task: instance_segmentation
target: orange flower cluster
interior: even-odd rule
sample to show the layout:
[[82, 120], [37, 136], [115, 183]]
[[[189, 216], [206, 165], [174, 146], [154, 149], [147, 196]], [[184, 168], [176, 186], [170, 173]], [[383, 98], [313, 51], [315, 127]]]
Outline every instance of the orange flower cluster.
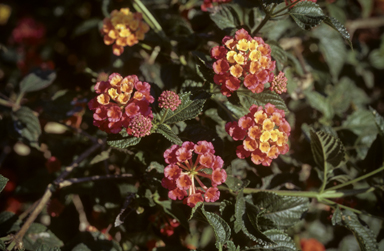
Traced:
[[285, 119], [285, 112], [276, 108], [271, 104], [269, 103], [265, 105], [265, 109], [261, 106], [252, 105], [248, 114], [240, 118], [238, 122], [228, 122], [225, 127], [227, 133], [235, 140], [243, 140], [243, 144], [238, 146], [236, 152], [237, 156], [242, 159], [251, 156], [251, 161], [257, 165], [261, 164], [265, 166], [270, 166], [272, 159], [276, 159], [279, 154], [285, 154], [289, 149], [288, 143], [287, 144], [291, 129], [289, 124]]
[[245, 29], [241, 29], [236, 32], [235, 37], [225, 36], [222, 41], [225, 46], [217, 46], [212, 48], [210, 53], [212, 58], [216, 59], [213, 65], [213, 69], [215, 73], [214, 81], [217, 85], [221, 85], [221, 91], [223, 95], [231, 96], [231, 93], [239, 89], [241, 82], [243, 82], [244, 86], [254, 93], [259, 93], [263, 91], [265, 83], [273, 81], [274, 77], [273, 71], [275, 68], [275, 61], [271, 61], [271, 50], [269, 45], [264, 42], [262, 38], [258, 37], [252, 38]]
[[111, 12], [111, 17], [103, 19], [103, 26], [101, 31], [104, 36], [104, 42], [106, 45], [110, 45], [114, 43], [113, 48], [113, 53], [118, 56], [122, 54], [125, 46], [132, 46], [138, 43], [139, 40], [143, 40], [146, 32], [147, 34], [149, 27], [146, 23], [142, 21], [142, 13], [134, 13], [130, 12], [129, 8], [123, 8], [119, 11], [115, 10]]
[[313, 238], [309, 238], [311, 239], [301, 239], [300, 241], [300, 245], [303, 251], [325, 251], [325, 249], [324, 245], [317, 240]]

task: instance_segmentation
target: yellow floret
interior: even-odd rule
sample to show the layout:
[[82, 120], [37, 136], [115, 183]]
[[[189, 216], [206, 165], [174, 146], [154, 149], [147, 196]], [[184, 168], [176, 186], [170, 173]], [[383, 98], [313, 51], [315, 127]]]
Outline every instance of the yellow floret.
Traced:
[[254, 50], [252, 50], [249, 55], [250, 60], [253, 61], [258, 61], [260, 59], [261, 55], [260, 51]]
[[130, 99], [130, 95], [128, 94], [123, 93], [119, 94], [119, 95], [117, 99], [118, 102], [122, 104], [126, 104]]
[[97, 96], [97, 102], [100, 104], [105, 105], [109, 104], [110, 98], [108, 95], [103, 93], [104, 94], [99, 94], [101, 95]]
[[258, 46], [258, 43], [254, 40], [253, 40], [249, 42], [249, 50], [252, 50], [250, 51], [255, 50], [256, 50]]
[[276, 142], [281, 133], [278, 129], [273, 129], [275, 130], [271, 131], [271, 140], [274, 142]]
[[237, 64], [244, 64], [244, 62], [245, 60], [243, 55], [239, 53], [240, 54], [238, 54], [234, 56], [234, 60], [235, 60]]
[[275, 125], [275, 123], [269, 119], [265, 119], [263, 122], [263, 130], [269, 131], [273, 130], [273, 129]]
[[235, 60], [234, 57], [235, 56], [238, 54], [234, 51], [229, 51], [226, 56], [226, 58], [228, 62], [233, 64], [237, 62]]
[[261, 142], [259, 147], [260, 151], [264, 153], [268, 153], [270, 149], [270, 144], [267, 142]]
[[113, 99], [116, 100], [119, 95], [120, 94], [116, 91], [118, 90], [114, 88], [110, 88], [108, 91], [109, 96]]
[[249, 47], [248, 40], [246, 39], [240, 39], [242, 40], [238, 41], [237, 45], [237, 49], [241, 51], [247, 51]]
[[267, 142], [271, 137], [271, 133], [268, 131], [264, 131], [260, 137], [260, 141], [263, 142]]

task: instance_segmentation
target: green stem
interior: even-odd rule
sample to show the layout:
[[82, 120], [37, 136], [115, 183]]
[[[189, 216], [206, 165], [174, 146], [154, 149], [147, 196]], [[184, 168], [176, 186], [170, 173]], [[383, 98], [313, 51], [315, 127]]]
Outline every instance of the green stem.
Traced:
[[334, 208], [338, 206], [341, 208], [346, 209], [358, 214], [363, 214], [383, 220], [383, 218], [379, 216], [377, 216], [364, 212], [361, 211], [344, 205], [340, 204], [337, 203], [331, 200], [326, 199], [322, 199], [321, 203], [322, 202], [325, 203]]
[[298, 2], [293, 2], [291, 3], [285, 7], [274, 13], [272, 13], [272, 17], [273, 17], [278, 14], [291, 7]]
[[16, 105], [11, 102], [3, 99], [0, 99], [0, 105], [6, 106], [9, 107], [13, 107]]
[[345, 183], [340, 184], [336, 186], [329, 188], [326, 190], [324, 191], [335, 190], [344, 187], [357, 182], [361, 180], [363, 180], [384, 170], [384, 166], [382, 166], [382, 167], [364, 175]]
[[170, 109], [166, 109], [165, 113], [164, 114], [159, 123], [160, 124], [162, 124], [164, 121], [166, 117], [169, 110]]
[[155, 18], [154, 17], [140, 0], [133, 0], [133, 5], [136, 10], [144, 14], [144, 18], [145, 20], [155, 32], [161, 34], [162, 36], [164, 35], [163, 32], [162, 28]]
[[271, 17], [269, 13], [266, 12], [266, 15], [262, 21], [257, 27], [255, 31], [254, 30], [253, 34], [257, 34], [261, 29], [267, 22]]

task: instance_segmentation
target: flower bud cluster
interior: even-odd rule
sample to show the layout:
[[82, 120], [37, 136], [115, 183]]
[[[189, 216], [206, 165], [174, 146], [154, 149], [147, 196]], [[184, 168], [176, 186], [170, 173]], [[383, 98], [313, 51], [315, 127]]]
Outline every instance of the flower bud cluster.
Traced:
[[120, 74], [114, 73], [109, 76], [108, 81], [101, 81], [96, 83], [95, 90], [99, 95], [91, 100], [88, 104], [89, 108], [94, 111], [93, 118], [94, 119], [93, 124], [108, 133], [119, 133], [123, 127], [127, 129], [127, 133], [136, 137], [142, 137], [149, 134], [152, 126], [151, 122], [153, 118], [153, 115], [149, 104], [154, 102], [154, 98], [150, 94], [150, 85], [145, 82], [141, 82], [136, 75], [130, 75], [123, 78]]
[[[173, 200], [180, 200], [184, 199], [184, 203], [193, 208], [199, 201], [213, 202], [219, 199], [220, 193], [217, 187], [219, 185], [226, 181], [227, 175], [223, 167], [224, 162], [221, 157], [213, 155], [215, 152], [212, 143], [205, 141], [200, 141], [196, 144], [187, 141], [182, 144], [182, 146], [174, 145], [169, 149], [164, 152], [165, 163], [170, 164], [164, 168], [164, 174], [165, 176], [162, 181], [162, 186], [170, 190], [168, 196]], [[212, 187], [208, 187], [201, 181], [199, 177], [207, 178], [210, 180]], [[195, 184], [195, 180], [200, 185], [201, 189], [198, 189]]]
[[286, 89], [287, 83], [287, 78], [286, 78], [284, 73], [282, 72], [280, 72], [278, 76], [275, 76], [273, 81], [271, 83], [270, 90], [275, 92], [279, 94], [281, 94], [287, 91], [287, 87]]
[[171, 91], [163, 91], [158, 99], [160, 109], [161, 108], [169, 109], [173, 111], [177, 109], [177, 108], [181, 103], [181, 101], [179, 97], [175, 92]]
[[226, 124], [225, 129], [228, 134], [236, 141], [243, 141], [243, 144], [238, 146], [236, 152], [237, 156], [242, 159], [250, 156], [253, 163], [257, 165], [261, 164], [265, 166], [270, 166], [272, 159], [276, 159], [278, 155], [287, 153], [289, 149], [288, 142], [288, 137], [290, 134], [291, 128], [289, 124], [285, 119], [285, 111], [277, 109], [274, 105], [267, 103], [264, 110], [262, 106], [252, 105], [248, 114], [240, 118], [238, 122], [230, 122]]
[[138, 43], [139, 40], [143, 40], [146, 32], [147, 34], [149, 27], [146, 23], [142, 21], [142, 13], [134, 13], [130, 12], [129, 8], [123, 8], [119, 10], [121, 11], [115, 10], [111, 12], [111, 17], [103, 19], [103, 26], [101, 31], [104, 36], [104, 42], [106, 45], [110, 45], [114, 43], [113, 48], [113, 53], [118, 56], [122, 54], [125, 46], [132, 46]]
[[235, 37], [225, 36], [222, 41], [223, 46], [217, 46], [212, 48], [210, 53], [212, 58], [216, 60], [213, 65], [213, 69], [215, 73], [214, 77], [214, 81], [217, 85], [221, 85], [221, 91], [223, 95], [231, 96], [231, 93], [239, 89], [241, 83], [254, 93], [259, 93], [264, 90], [264, 86], [267, 82], [271, 82], [274, 78], [273, 70], [275, 69], [275, 61], [271, 61], [271, 50], [269, 45], [264, 42], [262, 38], [258, 37], [252, 38], [245, 29], [241, 29], [236, 32]]
[[228, 3], [232, 1], [233, 0], [204, 0], [202, 5], [201, 6], [201, 10], [203, 11], [207, 11], [208, 8], [212, 8], [215, 6], [212, 4], [219, 4]]

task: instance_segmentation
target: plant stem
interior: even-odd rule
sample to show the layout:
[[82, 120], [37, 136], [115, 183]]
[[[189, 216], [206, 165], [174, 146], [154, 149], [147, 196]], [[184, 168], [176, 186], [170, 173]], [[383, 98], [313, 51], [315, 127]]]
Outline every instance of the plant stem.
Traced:
[[384, 170], [384, 166], [382, 166], [382, 167], [364, 175], [350, 181], [345, 183], [340, 184], [336, 186], [327, 189], [324, 191], [335, 190], [344, 187], [357, 182], [361, 180], [365, 179], [371, 176]]
[[164, 38], [166, 38], [161, 26], [150, 12], [140, 0], [133, 0], [133, 5], [136, 10], [144, 14], [144, 18], [145, 20], [148, 24], [155, 32], [159, 34]]
[[162, 118], [161, 119], [159, 124], [162, 124], [164, 121], [166, 117], [169, 110], [170, 109], [166, 109], [164, 114]]
[[266, 15], [262, 21], [257, 27], [255, 31], [254, 30], [253, 34], [257, 34], [261, 29], [267, 22], [271, 17], [269, 13], [266, 12]]
[[291, 3], [285, 7], [281, 9], [274, 13], [272, 13], [272, 17], [273, 17], [278, 14], [291, 7], [298, 2], [293, 2]]
[[16, 105], [11, 102], [3, 99], [0, 99], [0, 105], [6, 106], [9, 107], [13, 107]]
[[120, 175], [111, 175], [99, 176], [95, 176], [80, 178], [76, 178], [65, 180], [59, 183], [58, 187], [61, 188], [69, 186], [74, 184], [92, 181], [104, 180], [111, 179], [122, 179], [132, 177], [132, 175], [130, 174], [122, 174]]

